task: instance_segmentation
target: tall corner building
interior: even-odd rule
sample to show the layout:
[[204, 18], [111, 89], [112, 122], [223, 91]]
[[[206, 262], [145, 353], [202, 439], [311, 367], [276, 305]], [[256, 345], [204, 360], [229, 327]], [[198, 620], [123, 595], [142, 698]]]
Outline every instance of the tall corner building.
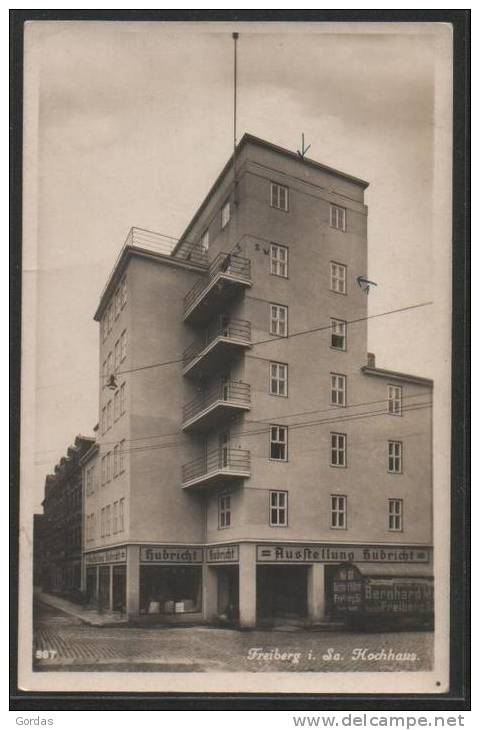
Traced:
[[366, 182], [245, 134], [172, 252], [161, 235], [133, 227], [103, 292], [94, 318], [100, 323], [99, 393], [98, 439], [84, 459], [84, 587], [90, 599], [109, 609], [126, 611], [130, 618], [151, 614], [166, 622], [209, 621], [224, 615], [236, 616], [241, 627], [251, 627], [286, 615], [320, 623], [335, 616], [331, 577], [340, 564], [354, 565], [364, 576], [432, 578], [432, 383], [429, 379], [378, 368], [367, 350], [367, 296], [363, 280], [367, 277], [367, 209], [363, 201]]

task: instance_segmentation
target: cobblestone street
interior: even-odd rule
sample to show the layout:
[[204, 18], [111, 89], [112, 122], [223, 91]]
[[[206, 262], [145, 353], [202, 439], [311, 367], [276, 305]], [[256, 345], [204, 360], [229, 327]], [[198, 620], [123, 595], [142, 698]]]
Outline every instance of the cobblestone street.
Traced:
[[329, 631], [288, 630], [239, 632], [234, 630], [205, 627], [151, 627], [147, 628], [86, 626], [78, 619], [49, 606], [38, 604], [35, 613], [33, 660], [36, 671], [62, 670], [81, 671], [167, 671], [171, 672], [300, 671], [318, 672], [327, 671], [423, 671], [431, 668], [433, 659], [433, 632], [368, 633]]

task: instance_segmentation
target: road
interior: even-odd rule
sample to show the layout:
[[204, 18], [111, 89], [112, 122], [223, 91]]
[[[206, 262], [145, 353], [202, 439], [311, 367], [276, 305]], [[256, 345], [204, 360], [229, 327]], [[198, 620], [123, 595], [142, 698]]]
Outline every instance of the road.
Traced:
[[40, 671], [108, 671], [225, 672], [245, 671], [254, 672], [291, 671], [298, 672], [353, 671], [423, 671], [431, 669], [433, 660], [433, 632], [415, 631], [392, 633], [367, 633], [311, 630], [239, 631], [204, 626], [192, 627], [91, 627], [57, 609], [39, 603], [34, 613], [34, 669]]

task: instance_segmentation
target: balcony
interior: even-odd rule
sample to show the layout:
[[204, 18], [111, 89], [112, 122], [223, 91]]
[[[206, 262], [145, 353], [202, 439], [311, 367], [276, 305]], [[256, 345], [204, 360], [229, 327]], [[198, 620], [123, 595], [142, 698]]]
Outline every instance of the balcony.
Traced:
[[183, 374], [195, 377], [207, 377], [226, 366], [229, 360], [240, 352], [251, 346], [251, 325], [249, 321], [228, 317], [222, 314], [208, 329], [204, 330], [202, 337], [187, 348], [183, 354]]
[[232, 448], [225, 446], [210, 451], [205, 455], [182, 466], [182, 485], [183, 489], [192, 488], [207, 488], [250, 477], [250, 452], [247, 450]]
[[227, 418], [250, 409], [250, 385], [235, 381], [226, 381], [201, 394], [184, 406], [183, 411], [183, 431], [207, 429], [218, 424]]
[[198, 280], [184, 298], [184, 321], [199, 325], [205, 324], [215, 312], [224, 310], [237, 295], [247, 287], [252, 285], [250, 274], [250, 260], [235, 254], [219, 253], [209, 266], [206, 277]]

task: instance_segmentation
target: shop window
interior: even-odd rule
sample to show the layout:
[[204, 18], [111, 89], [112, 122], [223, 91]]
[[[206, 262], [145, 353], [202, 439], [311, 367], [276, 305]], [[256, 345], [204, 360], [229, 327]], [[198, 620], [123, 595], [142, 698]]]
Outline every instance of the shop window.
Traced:
[[201, 598], [202, 570], [201, 566], [140, 566], [140, 577], [141, 609], [143, 613], [168, 615], [201, 612]]

